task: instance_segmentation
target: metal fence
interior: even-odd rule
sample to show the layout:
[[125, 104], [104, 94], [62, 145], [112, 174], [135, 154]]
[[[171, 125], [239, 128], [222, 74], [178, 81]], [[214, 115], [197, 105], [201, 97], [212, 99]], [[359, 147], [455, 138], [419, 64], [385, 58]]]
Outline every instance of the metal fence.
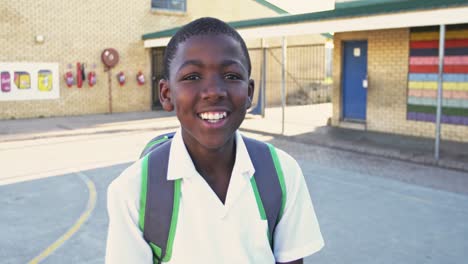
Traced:
[[[287, 47], [286, 80], [286, 105], [290, 106], [315, 104], [329, 102], [331, 101], [331, 68], [332, 50], [328, 48], [323, 44], [292, 46]], [[264, 103], [265, 107], [272, 107], [281, 106], [282, 62], [282, 51], [281, 47], [271, 47], [265, 49], [265, 53], [262, 48], [253, 48], [249, 50], [252, 66], [252, 70], [251, 77], [255, 82], [256, 91], [254, 97], [254, 104], [258, 104], [259, 92], [264, 84], [265, 88], [265, 94]], [[158, 82], [162, 78], [163, 66], [163, 58], [164, 48], [154, 48], [152, 51], [152, 84], [153, 109], [160, 109], [158, 89]], [[264, 53], [266, 69], [264, 82], [262, 82], [262, 68]]]
[[[287, 47], [286, 80], [286, 104], [290, 106], [295, 105], [303, 105], [330, 102], [331, 98], [331, 70], [329, 69], [331, 58], [331, 51], [322, 44], [291, 46]], [[282, 61], [282, 51], [281, 47], [272, 47], [265, 50], [266, 64], [265, 99], [267, 107], [281, 106]], [[252, 77], [256, 82], [257, 92], [253, 102], [257, 102], [258, 96], [262, 82], [262, 76], [263, 48], [257, 48], [255, 49], [249, 49], [252, 63]]]

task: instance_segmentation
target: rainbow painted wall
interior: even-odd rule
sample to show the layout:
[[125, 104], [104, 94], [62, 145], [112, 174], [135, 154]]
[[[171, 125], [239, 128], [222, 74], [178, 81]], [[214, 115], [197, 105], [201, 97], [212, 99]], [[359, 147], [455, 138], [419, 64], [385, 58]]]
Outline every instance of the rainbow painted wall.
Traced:
[[[408, 83], [407, 120], [413, 120], [431, 122], [435, 122], [436, 116], [438, 63], [439, 27], [428, 27], [412, 28], [410, 32], [410, 49]], [[462, 24], [460, 25], [450, 25], [446, 27], [445, 50], [443, 78], [443, 91], [442, 114], [441, 122], [444, 123], [468, 126], [468, 24]]]

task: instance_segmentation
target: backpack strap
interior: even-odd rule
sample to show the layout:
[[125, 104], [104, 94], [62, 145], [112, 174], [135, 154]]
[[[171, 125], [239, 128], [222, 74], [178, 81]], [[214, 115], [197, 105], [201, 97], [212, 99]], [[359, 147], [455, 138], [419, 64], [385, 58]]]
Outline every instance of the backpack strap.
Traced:
[[175, 133], [176, 132], [171, 132], [169, 133], [163, 134], [156, 137], [150, 140], [144, 148], [141, 154], [140, 153], [140, 158], [141, 158], [150, 152], [155, 149], [160, 145], [170, 139], [172, 139]]
[[273, 238], [276, 226], [282, 216], [286, 199], [286, 191], [283, 172], [277, 156], [275, 148], [272, 145], [249, 138], [243, 137], [247, 149], [255, 169], [255, 173], [251, 180], [252, 187], [255, 195], [260, 214], [263, 220], [267, 220], [268, 226], [268, 236], [272, 250], [273, 250], [274, 243]]
[[172, 253], [172, 248], [177, 224], [180, 200], [180, 194], [181, 180], [167, 181], [167, 173], [169, 154], [171, 144], [171, 140], [165, 139], [169, 142], [163, 142], [160, 146], [152, 151], [142, 159], [142, 186], [140, 202], [140, 217], [139, 222], [140, 228], [143, 232], [143, 237], [150, 245], [152, 249], [154, 258], [154, 263], [166, 262], [170, 260]]
[[[173, 133], [169, 133], [157, 137], [150, 141], [143, 152], [141, 171], [142, 181], [140, 199], [139, 226], [143, 233], [143, 236], [152, 249], [155, 263], [168, 262], [171, 257], [178, 217], [180, 198], [181, 179], [171, 181], [167, 181], [167, 174], [170, 146]], [[255, 169], [255, 174], [251, 179], [251, 183], [255, 196], [260, 215], [268, 224], [268, 238], [273, 252], [273, 238], [276, 226], [282, 216], [286, 199], [286, 191], [283, 173], [275, 149], [272, 145], [249, 138], [243, 137], [246, 147]]]

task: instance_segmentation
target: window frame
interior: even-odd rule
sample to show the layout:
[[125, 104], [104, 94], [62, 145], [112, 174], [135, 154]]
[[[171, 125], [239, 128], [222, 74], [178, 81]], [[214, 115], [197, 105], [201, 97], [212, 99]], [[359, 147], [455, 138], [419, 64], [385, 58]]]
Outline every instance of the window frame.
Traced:
[[[186, 13], [187, 11], [187, 0], [151, 0], [151, 9], [155, 11], [161, 11], [179, 13]], [[175, 5], [180, 4], [184, 5], [183, 6], [183, 8], [181, 9], [170, 8], [169, 6], [171, 3], [172, 2], [176, 2]], [[162, 5], [168, 6], [166, 7], [158, 7], [154, 5], [154, 2], [158, 2]]]

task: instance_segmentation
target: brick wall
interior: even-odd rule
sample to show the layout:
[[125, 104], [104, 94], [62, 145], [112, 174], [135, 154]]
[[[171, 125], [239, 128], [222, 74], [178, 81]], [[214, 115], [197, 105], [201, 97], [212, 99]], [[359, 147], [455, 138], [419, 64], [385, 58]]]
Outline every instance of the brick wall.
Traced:
[[[368, 75], [369, 81], [367, 99], [367, 114], [366, 126], [367, 130], [433, 138], [435, 134], [435, 124], [430, 122], [412, 121], [406, 119], [407, 94], [409, 51], [409, 29], [392, 29], [385, 30], [339, 33], [335, 34], [334, 39], [333, 80], [333, 95], [332, 99], [333, 107], [332, 125], [337, 126], [341, 120], [342, 112], [341, 74], [342, 64], [342, 42], [349, 40], [368, 40]], [[441, 135], [442, 139], [468, 142], [468, 126], [442, 124]]]
[[[125, 1], [121, 0], [109, 2], [104, 0], [87, 1], [71, 1], [45, 0], [43, 1], [2, 1], [0, 20], [0, 62], [50, 62], [59, 64], [60, 84], [60, 98], [55, 100], [0, 101], [0, 119], [77, 115], [97, 113], [107, 113], [109, 109], [109, 89], [108, 74], [105, 70], [100, 58], [103, 49], [113, 47], [120, 53], [120, 63], [111, 71], [113, 112], [146, 111], [151, 110], [151, 84], [150, 77], [151, 71], [150, 50], [143, 47], [142, 34], [158, 31], [187, 23], [197, 17], [212, 15], [228, 20], [236, 20], [262, 16], [272, 16], [276, 13], [251, 0], [235, 1], [211, 0], [187, 1], [187, 13], [179, 13], [151, 10], [151, 0]], [[95, 63], [98, 83], [91, 89], [86, 83], [80, 90], [75, 85], [68, 89], [63, 80], [68, 64], [72, 64], [72, 71], [75, 75], [77, 62], [85, 63], [88, 71]], [[127, 77], [127, 84], [123, 88], [117, 84], [116, 75], [120, 71], [124, 71]], [[137, 86], [136, 75], [141, 69], [147, 80], [145, 86]], [[35, 43], [35, 35], [43, 35], [46, 40], [42, 43]], [[219, 10], [207, 9], [200, 6], [224, 7]], [[233, 14], [228, 10], [239, 10]]]
[[[140, 69], [149, 78], [150, 70], [149, 56], [140, 37], [147, 30], [142, 25], [153, 24], [155, 28], [169, 27], [175, 23], [181, 23], [183, 19], [179, 17], [169, 17], [162, 19], [152, 15], [149, 1], [92, 1], [78, 2], [68, 1], [49, 0], [45, 1], [34, 1], [29, 4], [23, 1], [7, 1], [2, 5], [3, 14], [1, 20], [0, 62], [59, 62], [60, 84], [60, 99], [0, 102], [0, 119], [15, 118], [73, 115], [108, 112], [108, 77], [100, 60], [100, 55], [103, 49], [113, 46], [120, 54], [120, 62], [112, 71], [113, 112], [140, 111], [150, 110], [150, 89], [148, 81], [145, 86], [138, 86], [135, 80], [135, 75]], [[72, 73], [76, 73], [76, 62], [86, 63], [88, 71], [94, 63], [96, 65], [97, 83], [92, 89], [86, 84], [80, 90], [75, 85], [68, 89], [63, 82], [63, 74], [68, 70], [67, 65], [72, 64]], [[127, 76], [127, 84], [123, 87], [118, 87], [115, 76], [118, 71], [124, 71]], [[44, 35], [45, 41], [41, 44], [35, 43], [34, 35]]]

